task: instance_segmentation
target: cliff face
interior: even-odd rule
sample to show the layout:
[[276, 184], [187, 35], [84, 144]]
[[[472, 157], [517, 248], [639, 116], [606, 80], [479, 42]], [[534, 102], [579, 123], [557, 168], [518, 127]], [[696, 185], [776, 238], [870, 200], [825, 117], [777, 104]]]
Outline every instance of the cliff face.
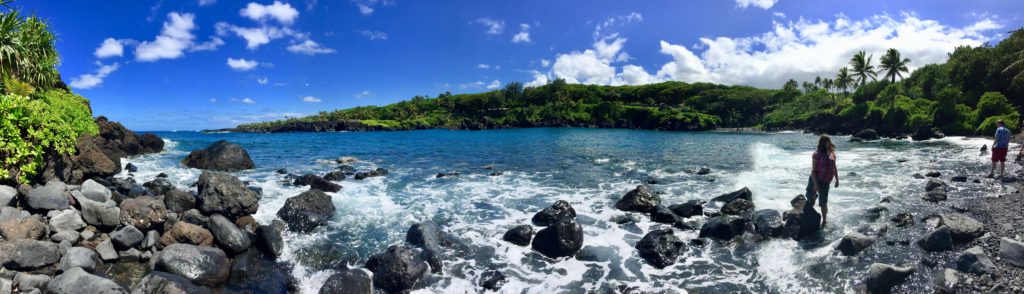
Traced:
[[70, 184], [77, 184], [94, 177], [107, 177], [119, 173], [121, 169], [120, 158], [130, 156], [160, 152], [164, 146], [162, 138], [149, 133], [138, 135], [117, 122], [109, 121], [106, 117], [99, 116], [95, 120], [100, 131], [98, 135], [85, 135], [79, 138], [75, 155], [62, 155], [55, 152], [48, 152], [44, 159], [43, 171], [37, 175], [35, 182], [46, 182], [52, 179], [57, 179]]

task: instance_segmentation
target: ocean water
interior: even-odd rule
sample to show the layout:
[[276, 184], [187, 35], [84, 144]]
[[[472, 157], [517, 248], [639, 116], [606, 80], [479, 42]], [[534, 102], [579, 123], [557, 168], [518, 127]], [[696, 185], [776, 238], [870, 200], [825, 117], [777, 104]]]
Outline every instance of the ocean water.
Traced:
[[[691, 246], [675, 265], [659, 270], [643, 262], [633, 246], [646, 232], [665, 227], [640, 214], [636, 228], [614, 224], [610, 219], [624, 213], [612, 207], [621, 196], [652, 176], [666, 206], [694, 199], [706, 199], [745, 187], [751, 188], [756, 209], [788, 210], [790, 199], [804, 191], [817, 136], [807, 134], [695, 133], [600, 129], [542, 128], [483, 131], [430, 130], [397, 132], [248, 134], [232, 133], [160, 132], [167, 143], [164, 152], [125, 159], [140, 168], [133, 176], [141, 183], [152, 179], [164, 171], [180, 189], [188, 189], [202, 171], [183, 167], [179, 162], [191, 151], [225, 138], [246, 148], [258, 168], [234, 174], [264, 190], [256, 220], [264, 224], [271, 222], [286, 199], [309, 189], [291, 186], [275, 169], [286, 168], [290, 173], [323, 175], [339, 166], [333, 160], [340, 156], [353, 156], [363, 160], [353, 165], [360, 170], [388, 168], [390, 175], [363, 180], [345, 179], [338, 193], [330, 193], [338, 212], [329, 225], [309, 234], [286, 233], [286, 248], [281, 260], [291, 264], [302, 293], [315, 293], [339, 265], [361, 266], [367, 257], [403, 240], [411, 223], [431, 221], [468, 244], [470, 249], [445, 261], [443, 272], [426, 278], [428, 285], [415, 293], [479, 293], [477, 282], [484, 271], [498, 269], [509, 278], [501, 293], [583, 293], [631, 287], [654, 293], [713, 293], [736, 292], [789, 293], [853, 292], [872, 262], [884, 262], [916, 267], [919, 271], [901, 289], [913, 292], [930, 292], [930, 275], [944, 266], [926, 267], [919, 261], [929, 255], [916, 246], [885, 241], [915, 241], [928, 231], [925, 224], [902, 228], [891, 227], [880, 240], [856, 257], [842, 257], [834, 248], [845, 234], [866, 225], [876, 227], [889, 224], [889, 218], [899, 212], [912, 212], [917, 221], [932, 213], [951, 212], [951, 205], [1010, 192], [1012, 188], [984, 178], [981, 183], [951, 183], [950, 201], [934, 204], [921, 201], [926, 180], [915, 179], [912, 174], [940, 171], [943, 179], [962, 174], [973, 180], [988, 172], [986, 157], [979, 156], [978, 148], [991, 142], [981, 139], [951, 138], [922, 142], [891, 140], [867, 143], [848, 143], [848, 137], [836, 137], [841, 186], [831, 191], [829, 221], [823, 244], [804, 244], [788, 239], [761, 240], [751, 235], [728, 242], [711, 241], [704, 247]], [[531, 216], [557, 200], [567, 200], [575, 209], [585, 230], [584, 245], [601, 247], [602, 262], [582, 261], [571, 258], [550, 260], [530, 250], [500, 240], [507, 228], [528, 223]], [[895, 199], [881, 219], [870, 222], [864, 212], [887, 196]], [[697, 237], [697, 231], [674, 231], [685, 242]], [[713, 171], [707, 175], [693, 175], [686, 170], [707, 166]], [[460, 172], [460, 176], [434, 179], [438, 172]], [[493, 171], [502, 171], [502, 176], [488, 176]]]

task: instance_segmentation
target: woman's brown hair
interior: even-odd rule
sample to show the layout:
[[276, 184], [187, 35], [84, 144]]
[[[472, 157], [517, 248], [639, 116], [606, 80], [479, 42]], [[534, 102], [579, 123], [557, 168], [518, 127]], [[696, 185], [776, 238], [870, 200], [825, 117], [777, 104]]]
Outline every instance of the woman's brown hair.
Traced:
[[831, 138], [827, 135], [821, 135], [818, 142], [817, 151], [824, 154], [830, 154], [834, 152], [835, 148], [834, 144], [832, 143]]

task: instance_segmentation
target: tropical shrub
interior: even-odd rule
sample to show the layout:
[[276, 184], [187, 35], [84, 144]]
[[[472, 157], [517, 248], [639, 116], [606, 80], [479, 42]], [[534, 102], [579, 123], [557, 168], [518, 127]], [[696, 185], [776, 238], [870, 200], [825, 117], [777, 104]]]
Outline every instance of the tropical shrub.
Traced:
[[98, 128], [93, 122], [91, 113], [84, 98], [61, 90], [51, 90], [32, 97], [13, 94], [0, 95], [0, 158], [4, 158], [0, 165], [0, 180], [12, 180], [26, 184], [30, 178], [38, 172], [46, 152], [55, 152], [61, 154], [74, 154], [78, 137], [84, 134], [98, 134]]

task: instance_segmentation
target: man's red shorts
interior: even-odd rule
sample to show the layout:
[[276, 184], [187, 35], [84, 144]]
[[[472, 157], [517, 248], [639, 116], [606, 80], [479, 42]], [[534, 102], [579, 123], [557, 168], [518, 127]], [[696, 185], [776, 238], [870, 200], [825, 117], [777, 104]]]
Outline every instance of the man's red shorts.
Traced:
[[992, 156], [991, 158], [993, 162], [1005, 162], [1007, 157], [1008, 149], [1009, 148], [992, 148]]

